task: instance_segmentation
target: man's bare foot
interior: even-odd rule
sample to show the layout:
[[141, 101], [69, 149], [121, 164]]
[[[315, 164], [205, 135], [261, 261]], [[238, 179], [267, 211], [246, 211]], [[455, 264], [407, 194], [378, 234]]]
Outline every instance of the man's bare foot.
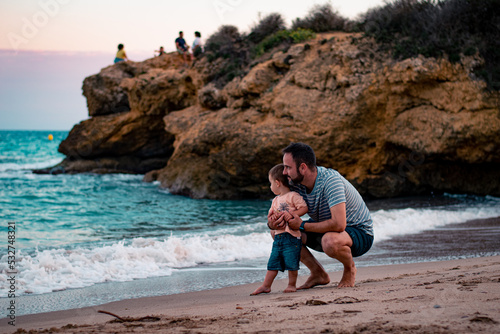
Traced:
[[256, 295], [264, 293], [270, 293], [271, 291], [271, 289], [267, 287], [263, 286], [261, 286], [258, 288], [252, 293], [249, 295]]
[[330, 281], [329, 275], [325, 273], [318, 275], [312, 276], [314, 275], [309, 276], [309, 277], [305, 283], [297, 288], [299, 290], [305, 289], [309, 289], [319, 285], [325, 285], [329, 283]]
[[282, 292], [287, 293], [292, 293], [297, 291], [297, 288], [294, 286], [290, 286], [290, 285]]
[[354, 287], [355, 283], [355, 279], [357, 270], [355, 266], [353, 265], [352, 267], [348, 268], [344, 267], [344, 272], [341, 280], [336, 287], [340, 288], [349, 287]]

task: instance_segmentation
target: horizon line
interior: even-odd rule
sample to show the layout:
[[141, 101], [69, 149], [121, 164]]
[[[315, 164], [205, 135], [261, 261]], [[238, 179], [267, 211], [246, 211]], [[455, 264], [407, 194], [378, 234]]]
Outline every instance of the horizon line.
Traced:
[[[104, 51], [94, 50], [90, 51], [88, 50], [84, 51], [66, 50], [39, 50], [33, 49], [27, 50], [21, 49], [23, 50], [16, 50], [12, 49], [0, 48], [0, 53], [10, 53], [13, 55], [20, 53], [43, 54], [43, 53], [48, 54], [55, 54], [66, 55], [77, 54], [100, 55], [104, 55], [115, 54], [117, 51]], [[135, 51], [128, 51], [135, 53], [152, 53], [148, 50], [137, 50]]]
[[42, 131], [47, 132], [45, 131], [62, 132], [68, 132], [72, 130], [65, 130], [47, 129], [0, 129], [0, 132], [5, 131], [37, 131], [41, 132]]

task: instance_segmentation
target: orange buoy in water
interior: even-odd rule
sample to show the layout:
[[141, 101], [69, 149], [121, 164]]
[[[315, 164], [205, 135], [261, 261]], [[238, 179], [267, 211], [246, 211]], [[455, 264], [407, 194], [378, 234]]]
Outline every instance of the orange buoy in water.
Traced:
[[48, 135], [48, 140], [52, 141], [53, 139], [53, 135], [51, 134]]

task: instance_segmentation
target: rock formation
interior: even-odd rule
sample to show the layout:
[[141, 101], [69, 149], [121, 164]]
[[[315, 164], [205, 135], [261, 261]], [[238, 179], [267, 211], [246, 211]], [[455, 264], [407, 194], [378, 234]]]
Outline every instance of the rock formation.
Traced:
[[500, 114], [497, 93], [488, 92], [483, 81], [475, 79], [473, 70], [482, 62], [478, 56], [464, 57], [460, 63], [451, 63], [447, 60], [421, 57], [398, 61], [379, 51], [375, 42], [355, 34], [335, 33], [319, 35], [317, 39], [275, 52], [254, 65], [243, 77], [236, 78], [220, 90], [206, 81], [206, 59], [197, 62], [193, 68], [185, 69], [180, 66], [180, 58], [173, 54], [139, 63], [126, 63], [114, 65], [85, 80], [84, 91], [92, 118], [76, 125], [59, 149], [68, 156], [58, 170], [69, 172], [93, 171], [104, 172], [126, 171], [146, 174], [146, 180], [156, 179], [173, 193], [199, 198], [237, 199], [270, 196], [266, 172], [281, 160], [281, 149], [293, 141], [306, 142], [314, 148], [320, 165], [337, 169], [366, 196], [383, 197], [440, 192], [500, 195]]
[[163, 116], [168, 112], [185, 108], [197, 102], [197, 87], [201, 86], [194, 71], [178, 70], [182, 65], [182, 61], [176, 57], [163, 56], [150, 59], [140, 63], [122, 62], [102, 69], [100, 73], [86, 78], [83, 84], [83, 95], [87, 98], [87, 102], [90, 118], [74, 126], [68, 136], [60, 145], [59, 151], [68, 156], [60, 165], [51, 168], [35, 171], [39, 173], [79, 173], [83, 172], [100, 173], [137, 173], [141, 174], [164, 167], [173, 152], [174, 136], [164, 130]]

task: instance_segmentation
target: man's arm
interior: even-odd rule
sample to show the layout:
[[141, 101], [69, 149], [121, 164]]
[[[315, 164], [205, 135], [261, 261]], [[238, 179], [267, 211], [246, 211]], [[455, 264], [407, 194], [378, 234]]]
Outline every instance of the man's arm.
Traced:
[[[330, 208], [332, 218], [321, 222], [307, 223], [307, 221], [304, 225], [304, 230], [308, 232], [324, 233], [329, 232], [344, 232], [346, 225], [346, 216], [345, 201]], [[292, 219], [288, 221], [290, 228], [294, 229], [298, 229], [302, 223], [302, 220], [295, 212]]]
[[308, 208], [309, 207], [305, 206], [294, 211], [286, 212], [284, 214], [284, 219], [287, 221], [293, 219], [294, 215], [295, 214], [300, 217], [304, 215], [308, 212]]
[[300, 217], [304, 215], [308, 212], [308, 207], [306, 206], [301, 208], [300, 208], [294, 211], [293, 213], [297, 214]]

